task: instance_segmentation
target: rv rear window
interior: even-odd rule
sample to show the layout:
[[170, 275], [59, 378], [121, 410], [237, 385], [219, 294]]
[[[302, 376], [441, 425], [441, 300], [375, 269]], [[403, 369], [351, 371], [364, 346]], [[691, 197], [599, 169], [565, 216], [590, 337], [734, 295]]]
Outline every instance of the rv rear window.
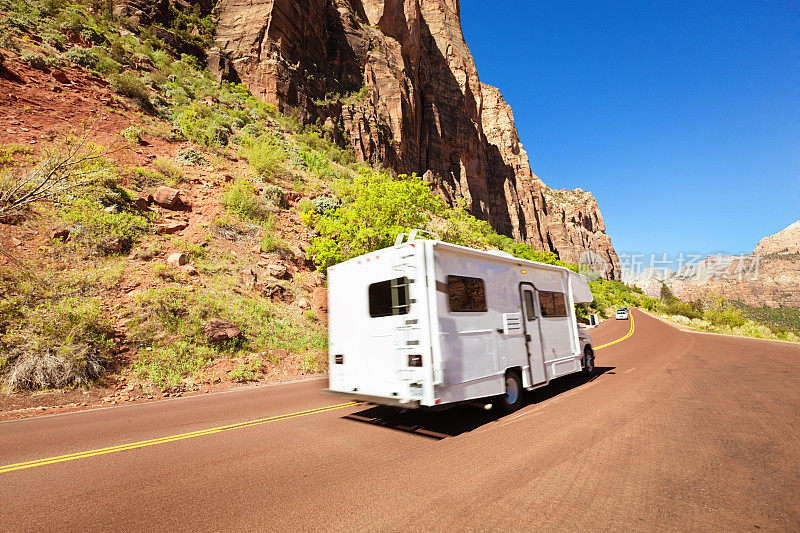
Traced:
[[408, 293], [409, 281], [407, 277], [403, 277], [370, 284], [368, 288], [369, 312], [371, 317], [382, 317], [386, 316], [407, 314], [410, 307]]
[[541, 291], [539, 294], [541, 313], [543, 317], [567, 317], [565, 293], [560, 292], [551, 292]]
[[484, 280], [477, 278], [457, 276], [448, 276], [447, 287], [449, 298], [450, 312], [483, 312], [487, 311], [486, 293]]

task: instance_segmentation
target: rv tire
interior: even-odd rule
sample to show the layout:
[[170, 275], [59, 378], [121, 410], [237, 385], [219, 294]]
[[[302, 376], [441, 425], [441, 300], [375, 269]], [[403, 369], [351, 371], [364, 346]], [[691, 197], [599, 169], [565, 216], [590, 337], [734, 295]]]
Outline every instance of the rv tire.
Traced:
[[590, 376], [594, 375], [595, 369], [595, 357], [593, 351], [590, 346], [586, 346], [585, 353], [583, 361], [583, 371], [585, 375]]
[[505, 376], [505, 393], [499, 397], [498, 404], [501, 410], [509, 413], [518, 410], [522, 403], [522, 396], [524, 391], [519, 373], [512, 371], [508, 371]]

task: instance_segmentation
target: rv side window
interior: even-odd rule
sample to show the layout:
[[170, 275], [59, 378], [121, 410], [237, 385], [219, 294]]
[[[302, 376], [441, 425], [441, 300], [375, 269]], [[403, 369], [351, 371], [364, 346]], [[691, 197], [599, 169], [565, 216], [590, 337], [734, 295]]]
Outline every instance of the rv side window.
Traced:
[[539, 293], [541, 311], [542, 317], [567, 317], [565, 294], [560, 292], [547, 292], [543, 291]]
[[447, 283], [450, 311], [453, 312], [483, 312], [487, 311], [486, 293], [484, 280], [477, 278], [457, 276], [448, 276]]
[[369, 312], [371, 317], [382, 317], [386, 316], [407, 314], [410, 307], [408, 293], [409, 281], [407, 277], [403, 277], [370, 284], [368, 288]]

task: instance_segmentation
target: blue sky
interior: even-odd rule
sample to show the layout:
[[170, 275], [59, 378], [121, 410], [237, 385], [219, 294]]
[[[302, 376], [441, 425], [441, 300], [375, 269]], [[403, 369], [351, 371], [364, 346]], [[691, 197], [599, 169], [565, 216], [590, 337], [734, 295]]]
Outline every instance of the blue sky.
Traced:
[[497, 86], [514, 109], [516, 123], [534, 172], [552, 187], [590, 189], [597, 198], [615, 248], [619, 253], [738, 253], [751, 251], [760, 238], [782, 229], [800, 218], [800, 162], [798, 116], [800, 37], [800, 2], [786, 0], [658, 1], [503, 1], [461, 0], [462, 27], [483, 82]]

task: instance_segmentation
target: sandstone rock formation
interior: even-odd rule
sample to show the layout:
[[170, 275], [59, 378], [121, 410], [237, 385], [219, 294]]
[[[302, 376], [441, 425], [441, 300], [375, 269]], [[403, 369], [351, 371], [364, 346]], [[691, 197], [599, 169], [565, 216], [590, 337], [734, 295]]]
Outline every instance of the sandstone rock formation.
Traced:
[[503, 234], [540, 249], [554, 251], [564, 260], [577, 261], [583, 251], [593, 250], [610, 265], [606, 277], [613, 277], [618, 262], [593, 195], [584, 191], [553, 193], [533, 172], [516, 130], [512, 111], [497, 88], [482, 83], [461, 30], [459, 0], [219, 0], [215, 9], [218, 17], [213, 70], [244, 82], [254, 94], [286, 112], [298, 112], [304, 120], [322, 123], [330, 136], [340, 142], [348, 142], [361, 160], [384, 165], [399, 173], [422, 173], [450, 204], [463, 200], [468, 210]]
[[741, 256], [716, 255], [707, 257], [695, 264], [687, 266], [676, 272], [670, 270], [665, 273], [646, 271], [635, 283], [643, 289], [648, 296], [659, 297], [662, 282], [668, 286], [673, 294], [683, 300], [704, 299], [708, 297], [720, 296], [756, 307], [800, 307], [800, 220], [785, 229], [760, 241], [752, 254]]
[[800, 220], [777, 233], [762, 239], [755, 248], [754, 253], [765, 255], [774, 254], [800, 254]]

